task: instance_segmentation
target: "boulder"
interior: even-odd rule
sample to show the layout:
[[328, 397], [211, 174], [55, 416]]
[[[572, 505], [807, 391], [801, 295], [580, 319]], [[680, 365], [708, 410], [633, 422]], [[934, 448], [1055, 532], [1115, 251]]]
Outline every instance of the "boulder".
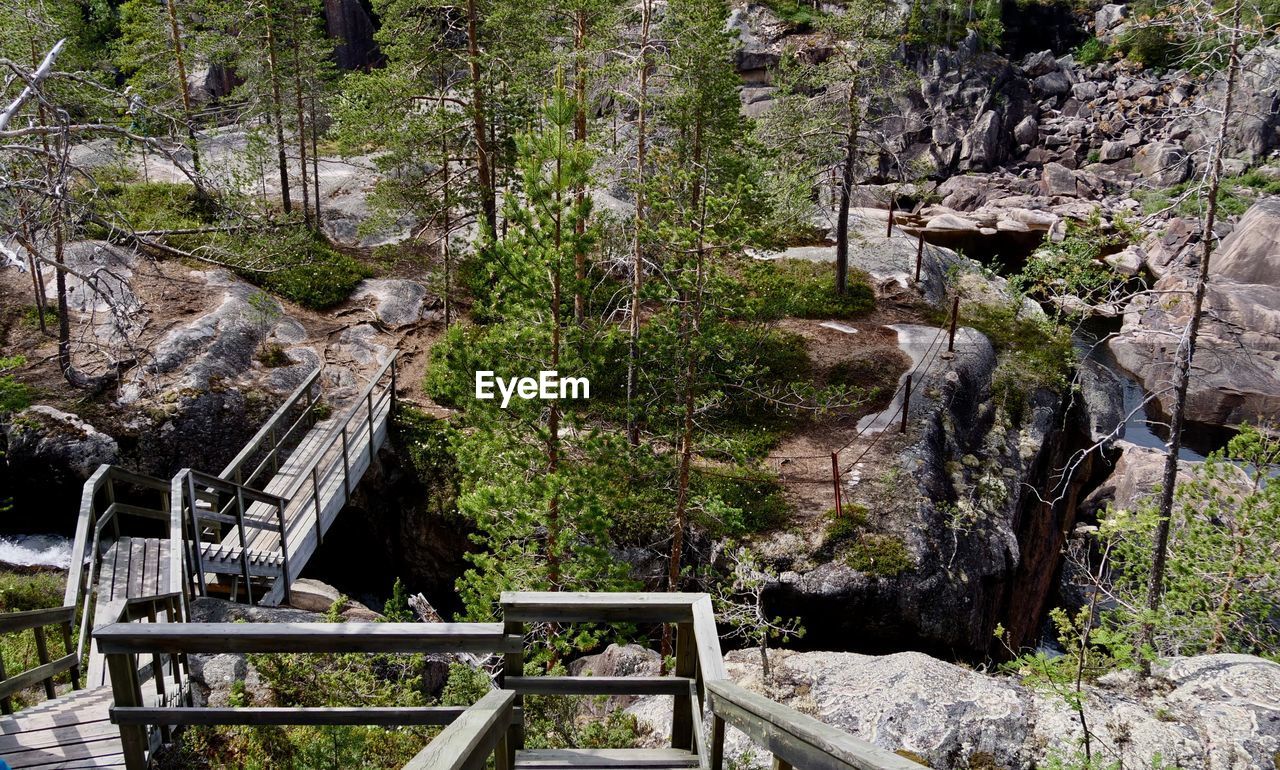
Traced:
[[1166, 142], [1153, 142], [1138, 149], [1134, 157], [1135, 169], [1146, 179], [1160, 186], [1172, 186], [1185, 180], [1190, 172], [1190, 165], [1185, 151], [1181, 146]]
[[1102, 143], [1099, 152], [1099, 160], [1102, 162], [1112, 162], [1120, 160], [1127, 156], [1129, 147], [1125, 142], [1121, 141], [1107, 140]]
[[1035, 78], [1032, 83], [1036, 91], [1043, 96], [1060, 96], [1071, 92], [1072, 86], [1071, 81], [1066, 74], [1060, 71], [1053, 71]]
[[1094, 18], [1094, 27], [1095, 35], [1105, 39], [1111, 31], [1121, 24], [1128, 15], [1128, 6], [1121, 4], [1105, 4], [1096, 11]]
[[988, 110], [980, 116], [962, 142], [961, 158], [968, 161], [968, 167], [972, 169], [983, 169], [993, 167], [1003, 158], [1004, 150], [1001, 117], [993, 110]]
[[55, 514], [38, 523], [28, 522], [24, 527], [37, 526], [37, 531], [55, 531], [59, 528], [58, 515], [65, 513], [69, 516], [75, 512], [74, 498], [78, 498], [81, 485], [102, 464], [112, 464], [119, 460], [119, 447], [115, 440], [75, 415], [44, 405], [34, 405], [10, 417], [2, 427], [7, 446], [4, 459], [9, 477], [22, 482], [13, 489], [15, 511], [51, 511]]
[[367, 302], [372, 305], [373, 312], [379, 322], [393, 329], [404, 327], [432, 317], [434, 313], [429, 308], [427, 288], [418, 282], [402, 279], [367, 279], [357, 286], [351, 297], [353, 303]]
[[[1081, 736], [1078, 717], [1063, 697], [1022, 683], [1016, 677], [988, 675], [911, 651], [878, 657], [851, 653], [772, 651], [770, 677], [763, 677], [757, 650], [736, 650], [726, 656], [726, 671], [736, 683], [889, 751], [915, 755], [937, 770], [964, 770], [981, 767], [1017, 768], [1050, 766], [1052, 757], [1075, 756]], [[1271, 767], [1280, 743], [1280, 664], [1244, 654], [1175, 658], [1157, 670], [1155, 687], [1149, 687], [1122, 673], [1085, 686], [1083, 701], [1095, 751], [1124, 767], [1148, 767], [1153, 756], [1161, 756], [1167, 766], [1224, 770]], [[735, 767], [768, 768], [768, 753], [732, 727], [726, 731], [725, 755]], [[657, 736], [669, 736], [670, 699], [647, 698], [629, 710]]]
[[1075, 172], [1057, 163], [1048, 163], [1043, 167], [1041, 175], [1041, 185], [1043, 193], [1048, 196], [1073, 197], [1077, 195], [1077, 180]]
[[[1143, 499], [1153, 494], [1162, 483], [1166, 452], [1160, 448], [1140, 446], [1125, 440], [1117, 440], [1113, 445], [1119, 454], [1108, 477], [1091, 492], [1082, 504], [1082, 508], [1096, 516], [1109, 506], [1114, 508], [1131, 510]], [[1193, 461], [1179, 459], [1179, 482], [1190, 480]]]
[[1058, 61], [1051, 50], [1045, 50], [1029, 55], [1025, 58], [1021, 66], [1026, 75], [1033, 78], [1043, 76], [1050, 73], [1059, 71]]
[[1016, 141], [1019, 145], [1031, 145], [1035, 143], [1039, 136], [1037, 120], [1032, 116], [1029, 115], [1025, 117], [1014, 127], [1013, 134]]
[[327, 612], [338, 601], [341, 596], [337, 589], [327, 584], [317, 580], [306, 578], [299, 578], [289, 586], [288, 604], [295, 609], [311, 612], [322, 613]]
[[1265, 198], [1253, 205], [1244, 215], [1229, 236], [1223, 240], [1218, 251], [1212, 256], [1212, 272], [1216, 281], [1246, 284], [1263, 284], [1280, 287], [1280, 198]]

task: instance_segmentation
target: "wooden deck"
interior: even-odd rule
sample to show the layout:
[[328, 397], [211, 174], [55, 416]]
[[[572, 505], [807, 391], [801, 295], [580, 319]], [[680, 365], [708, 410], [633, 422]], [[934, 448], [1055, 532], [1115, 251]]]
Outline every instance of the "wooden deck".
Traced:
[[514, 767], [518, 770], [612, 770], [616, 769], [653, 770], [681, 770], [687, 768], [699, 768], [699, 757], [687, 751], [679, 749], [661, 748], [657, 749], [565, 749], [521, 750], [516, 752]]
[[[94, 614], [94, 630], [117, 622], [128, 599], [161, 595], [169, 591], [170, 545], [167, 539], [122, 537], [111, 545], [102, 558]], [[90, 648], [85, 687], [92, 689], [110, 684], [103, 658], [96, 648]]]
[[113, 700], [110, 687], [99, 687], [95, 689], [80, 690], [22, 711], [12, 716], [0, 718], [0, 756], [14, 768], [93, 768], [124, 767], [119, 728], [109, 721], [108, 710]]

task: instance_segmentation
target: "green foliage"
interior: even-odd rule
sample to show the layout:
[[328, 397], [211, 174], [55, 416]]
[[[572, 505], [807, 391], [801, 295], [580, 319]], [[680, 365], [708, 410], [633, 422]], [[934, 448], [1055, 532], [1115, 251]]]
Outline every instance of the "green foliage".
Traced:
[[26, 365], [26, 356], [16, 355], [8, 357], [0, 357], [0, 414], [20, 411], [30, 405], [35, 397], [35, 390], [28, 384], [17, 381], [11, 372]]
[[0, 572], [0, 613], [16, 612], [61, 606], [66, 578], [59, 573], [42, 571], [29, 574], [22, 574], [11, 572]]
[[1130, 61], [1149, 69], [1165, 69], [1174, 64], [1178, 57], [1178, 44], [1173, 31], [1168, 25], [1134, 23], [1119, 36], [1115, 44], [1115, 49]]
[[749, 319], [768, 321], [791, 317], [822, 319], [854, 319], [868, 314], [875, 306], [874, 293], [867, 274], [851, 269], [847, 291], [843, 296], [835, 294], [835, 280], [828, 265], [802, 260], [751, 260], [740, 270], [738, 279], [726, 286], [726, 300], [733, 303], [729, 305]]
[[1271, 195], [1280, 195], [1280, 174], [1274, 173], [1274, 168], [1270, 174], [1264, 172], [1257, 167], [1249, 170], [1238, 178], [1238, 184], [1262, 194]]
[[1152, 558], [1152, 542], [1159, 518], [1156, 495], [1145, 498], [1132, 510], [1110, 510], [1101, 523], [1099, 535], [1110, 549], [1112, 588], [1120, 602], [1104, 616], [1108, 629], [1134, 643], [1144, 621], [1156, 627], [1156, 648], [1142, 653], [1157, 656], [1236, 652], [1280, 659], [1280, 631], [1273, 621], [1280, 613], [1280, 563], [1272, 556], [1275, 543], [1280, 542], [1280, 485], [1274, 472], [1280, 465], [1280, 438], [1247, 424], [1223, 451], [1215, 452], [1192, 472], [1191, 479], [1178, 484], [1170, 528], [1166, 579], [1160, 608], [1151, 616], [1144, 611]]
[[247, 264], [267, 264], [275, 267], [264, 275], [247, 271], [246, 276], [279, 295], [310, 309], [323, 310], [345, 301], [359, 282], [372, 275], [372, 271], [357, 260], [337, 250], [316, 233], [302, 228], [289, 228], [244, 238], [229, 247], [243, 256]]
[[807, 32], [817, 25], [825, 13], [805, 0], [765, 0], [765, 5], [794, 31], [799, 32]]
[[[106, 217], [119, 213], [128, 227], [137, 231], [199, 228], [215, 223], [219, 213], [211, 199], [201, 197], [193, 185], [182, 183], [133, 181], [131, 173], [120, 172], [101, 181], [98, 188], [92, 192], [92, 201], [100, 214]], [[110, 233], [91, 230], [90, 235], [105, 237]]]
[[[37, 572], [26, 574], [0, 571], [0, 613], [25, 611], [62, 606], [65, 576], [56, 572]], [[15, 633], [0, 634], [0, 656], [5, 668], [6, 676], [11, 677], [41, 665], [33, 631], [27, 630]], [[19, 709], [46, 699], [41, 686], [14, 695], [14, 706]], [[50, 655], [56, 658], [66, 654], [60, 633], [45, 633]]]
[[428, 510], [442, 516], [455, 513], [460, 475], [451, 445], [458, 437], [448, 421], [437, 419], [421, 411], [402, 404], [396, 410], [394, 440], [402, 455], [406, 457], [426, 495], [425, 504]]
[[839, 513], [833, 508], [828, 510], [824, 515], [825, 521], [824, 545], [831, 546], [853, 541], [860, 537], [869, 523], [869, 509], [864, 505], [856, 503], [846, 503], [842, 506], [843, 512]]
[[713, 535], [755, 533], [776, 529], [788, 519], [792, 509], [783, 494], [783, 489], [775, 474], [766, 470], [747, 467], [736, 467], [731, 474], [720, 474], [710, 469], [693, 471], [691, 488], [697, 509], [703, 512], [698, 521]]
[[33, 305], [25, 308], [23, 312], [22, 323], [29, 328], [34, 329], [39, 329], [43, 319], [44, 325], [48, 328], [57, 327], [58, 317], [56, 308], [45, 306], [43, 310]]
[[417, 618], [408, 601], [408, 594], [400, 578], [396, 578], [393, 584], [391, 596], [385, 601], [382, 614], [388, 622], [414, 622]]
[[1097, 37], [1092, 37], [1073, 51], [1078, 63], [1084, 66], [1091, 66], [1108, 60], [1111, 56], [1111, 50], [1109, 46]]
[[286, 352], [284, 347], [277, 343], [269, 343], [260, 347], [255, 356], [257, 361], [267, 368], [276, 368], [289, 365], [292, 361]]
[[1129, 223], [1119, 218], [1111, 229], [1104, 228], [1096, 211], [1085, 223], [1070, 223], [1063, 241], [1046, 243], [1033, 253], [1022, 271], [1011, 278], [1011, 285], [1018, 292], [1027, 294], [1042, 302], [1049, 302], [1058, 316], [1071, 317], [1081, 313], [1078, 301], [1090, 306], [1109, 301], [1116, 302], [1127, 279], [1101, 260], [1101, 256], [1125, 247], [1135, 236]]
[[[1161, 190], [1134, 190], [1133, 195], [1143, 206], [1144, 213], [1150, 215], [1173, 207], [1173, 213], [1186, 217], [1198, 217], [1203, 213], [1206, 201], [1202, 180], [1190, 180]], [[1245, 177], [1223, 179], [1218, 190], [1217, 200], [1220, 215], [1235, 216], [1243, 214], [1249, 207], [1255, 191], [1271, 194], [1273, 188], [1267, 185], [1256, 174], [1245, 181]]]
[[874, 533], [864, 533], [843, 549], [840, 555], [845, 564], [854, 569], [875, 577], [893, 577], [914, 568], [915, 564], [905, 543], [899, 536]]

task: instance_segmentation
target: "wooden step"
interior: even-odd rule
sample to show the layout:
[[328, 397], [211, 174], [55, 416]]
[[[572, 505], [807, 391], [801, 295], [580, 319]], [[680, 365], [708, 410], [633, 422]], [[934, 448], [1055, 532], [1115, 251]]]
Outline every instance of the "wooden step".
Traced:
[[519, 770], [621, 770], [630, 768], [648, 770], [673, 770], [698, 767], [698, 757], [687, 751], [678, 749], [665, 748], [661, 749], [554, 749], [522, 750], [516, 752], [515, 767]]

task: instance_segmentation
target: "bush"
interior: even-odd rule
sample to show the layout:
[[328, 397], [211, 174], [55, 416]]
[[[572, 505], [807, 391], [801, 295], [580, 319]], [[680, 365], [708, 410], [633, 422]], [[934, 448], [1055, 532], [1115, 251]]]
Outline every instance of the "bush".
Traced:
[[1108, 45], [1094, 36], [1077, 48], [1074, 53], [1078, 63], [1085, 66], [1089, 66], [1103, 62], [1110, 58], [1111, 51]]
[[1131, 61], [1149, 69], [1164, 69], [1176, 63], [1177, 55], [1177, 42], [1168, 26], [1135, 23], [1117, 40], [1116, 49]]
[[65, 579], [61, 573], [53, 572], [36, 572], [29, 574], [21, 574], [9, 572], [0, 572], [0, 612], [17, 612], [61, 606], [63, 598]]
[[1272, 195], [1280, 195], [1280, 177], [1263, 173], [1259, 168], [1249, 170], [1237, 180], [1240, 185], [1251, 189], [1263, 194]]
[[23, 312], [22, 323], [29, 328], [34, 329], [40, 329], [42, 319], [46, 327], [53, 327], [57, 325], [58, 321], [57, 309], [47, 306], [42, 309], [32, 305], [25, 308]]
[[765, 4], [784, 22], [795, 31], [800, 32], [810, 31], [824, 15], [822, 11], [814, 9], [813, 5], [796, 0], [764, 0]]
[[268, 231], [230, 246], [242, 256], [245, 265], [264, 264], [278, 266], [273, 272], [262, 273], [246, 270], [241, 271], [243, 276], [279, 295], [310, 309], [323, 310], [345, 301], [359, 282], [373, 275], [369, 268], [351, 257], [338, 251], [319, 235], [304, 228]]
[[842, 507], [842, 513], [838, 514], [835, 508], [829, 509], [825, 514], [826, 523], [824, 537], [824, 545], [834, 545], [851, 541], [856, 539], [863, 533], [869, 522], [869, 510], [865, 505], [854, 503], [844, 503]]
[[786, 523], [791, 513], [791, 507], [784, 498], [782, 487], [776, 476], [768, 471], [741, 467], [732, 469], [732, 474], [719, 474], [708, 471], [695, 473], [691, 481], [693, 496], [701, 500], [704, 509], [720, 512], [720, 521], [700, 521], [710, 532], [732, 534], [753, 533], [774, 530]]

